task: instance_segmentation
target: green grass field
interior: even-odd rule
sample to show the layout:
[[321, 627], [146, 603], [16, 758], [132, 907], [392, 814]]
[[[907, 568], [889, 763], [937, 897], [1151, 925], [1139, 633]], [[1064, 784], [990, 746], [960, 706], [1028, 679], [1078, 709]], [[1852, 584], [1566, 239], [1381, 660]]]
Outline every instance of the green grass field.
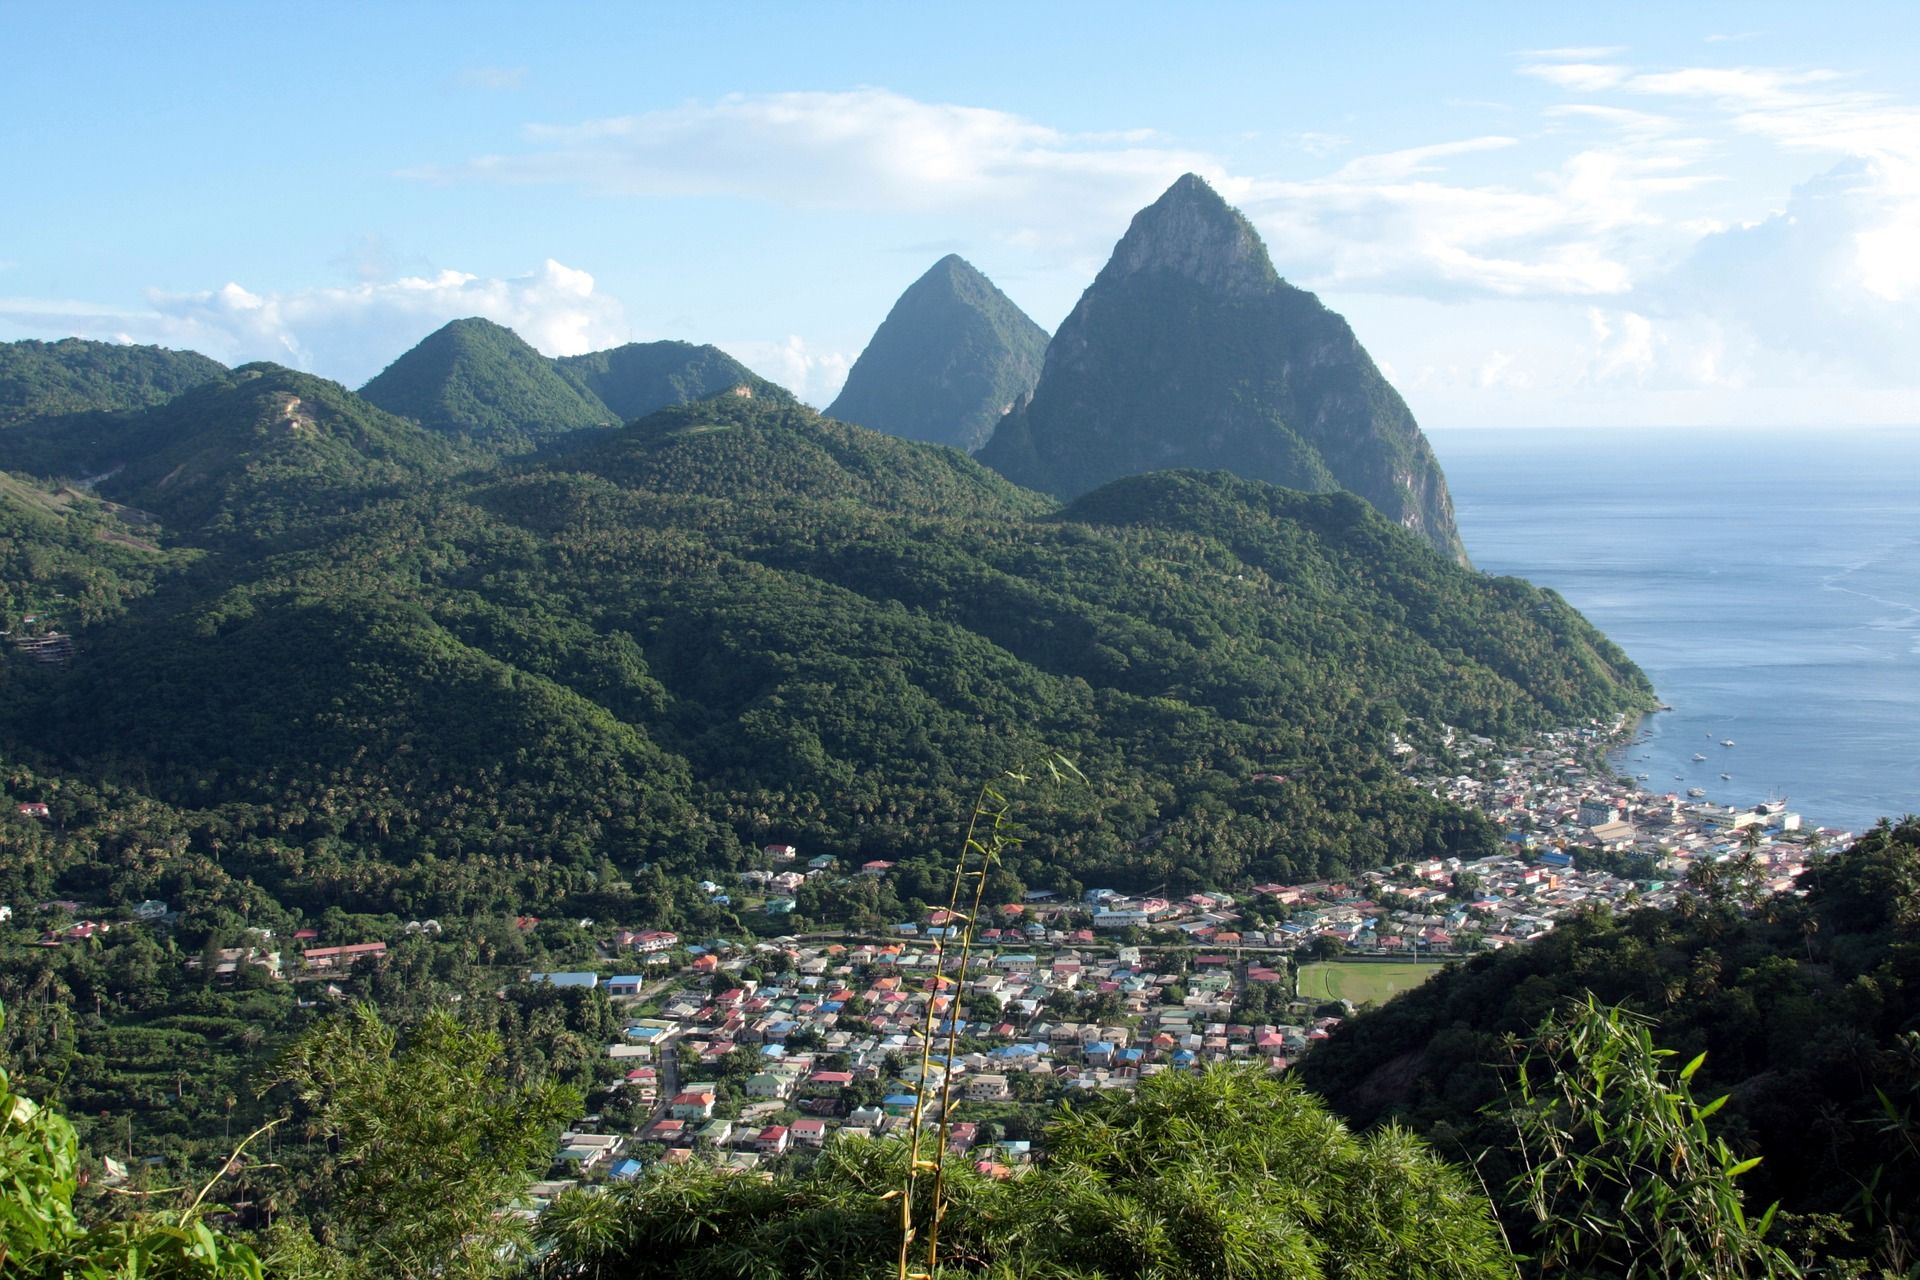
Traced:
[[1301, 998], [1312, 1000], [1346, 999], [1356, 1004], [1382, 1003], [1396, 994], [1420, 984], [1443, 966], [1435, 963], [1333, 961], [1306, 964], [1299, 971], [1298, 990]]

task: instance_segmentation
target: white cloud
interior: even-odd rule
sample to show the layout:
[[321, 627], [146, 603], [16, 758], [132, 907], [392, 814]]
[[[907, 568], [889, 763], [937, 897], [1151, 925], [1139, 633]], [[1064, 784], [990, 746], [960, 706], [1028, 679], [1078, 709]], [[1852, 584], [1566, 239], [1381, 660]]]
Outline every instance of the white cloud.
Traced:
[[845, 353], [816, 351], [799, 335], [790, 335], [778, 340], [721, 341], [717, 345], [761, 375], [791, 390], [804, 401], [816, 407], [824, 407], [834, 399], [846, 379], [852, 360]]
[[1590, 308], [1588, 315], [1594, 343], [1590, 379], [1602, 383], [1620, 381], [1643, 382], [1655, 367], [1654, 326], [1648, 318], [1631, 311], [1616, 312], [1611, 315], [1599, 308]]
[[1548, 120], [1585, 121], [1612, 127], [1618, 134], [1641, 140], [1648, 140], [1672, 134], [1680, 125], [1673, 117], [1616, 106], [1587, 103], [1553, 105], [1543, 113]]
[[592, 275], [549, 259], [535, 272], [514, 278], [487, 278], [452, 270], [377, 283], [258, 293], [231, 282], [217, 289], [187, 293], [148, 292], [146, 310], [122, 310], [79, 303], [0, 299], [0, 319], [51, 336], [72, 335], [191, 348], [230, 363], [267, 359], [305, 369], [357, 386], [442, 323], [465, 316], [483, 316], [511, 328], [546, 355], [563, 355], [615, 345], [631, 337], [620, 303], [595, 291]]
[[1231, 189], [1269, 240], [1281, 269], [1315, 288], [1381, 290], [1444, 298], [1491, 294], [1587, 297], [1630, 290], [1636, 273], [1622, 242], [1661, 223], [1649, 204], [1701, 180], [1681, 171], [1685, 158], [1672, 148], [1651, 151], [1599, 148], [1576, 152], [1526, 186], [1448, 181], [1436, 176], [1446, 159], [1515, 146], [1515, 139], [1489, 136], [1358, 158], [1326, 178], [1292, 182], [1241, 181]]
[[467, 179], [576, 185], [613, 193], [655, 196], [721, 195], [826, 207], [920, 211], [991, 210], [1029, 219], [1104, 208], [1131, 210], [1187, 170], [1218, 171], [1207, 155], [1169, 145], [1147, 129], [1072, 133], [991, 108], [924, 102], [877, 87], [847, 91], [740, 94], [634, 114], [559, 125], [530, 125], [524, 131], [525, 150], [481, 156], [459, 165], [415, 168], [408, 175], [439, 182]]
[[1515, 354], [1510, 351], [1497, 349], [1490, 352], [1477, 371], [1474, 380], [1478, 388], [1485, 389], [1504, 387], [1523, 389], [1531, 385], [1531, 375], [1524, 369], [1517, 367]]
[[1584, 92], [1613, 88], [1624, 82], [1628, 75], [1627, 68], [1614, 64], [1572, 62], [1523, 65], [1520, 72], [1561, 87]]
[[1396, 180], [1439, 171], [1439, 161], [1461, 155], [1504, 149], [1517, 145], [1517, 139], [1505, 136], [1482, 136], [1364, 156], [1349, 162], [1331, 176], [1334, 183]]
[[1788, 385], [1809, 380], [1875, 386], [1913, 386], [1920, 361], [1920, 206], [1871, 158], [1846, 159], [1795, 189], [1784, 211], [1705, 237], [1671, 274], [1649, 283], [1648, 301], [1674, 315], [1704, 318], [1720, 327], [1732, 349], [1723, 361], [1756, 385]]

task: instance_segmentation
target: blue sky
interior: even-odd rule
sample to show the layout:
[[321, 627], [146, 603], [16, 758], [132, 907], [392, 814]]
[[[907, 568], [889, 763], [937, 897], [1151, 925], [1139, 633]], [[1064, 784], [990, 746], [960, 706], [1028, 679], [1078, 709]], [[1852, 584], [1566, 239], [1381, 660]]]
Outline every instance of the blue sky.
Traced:
[[822, 404], [899, 292], [944, 252], [961, 252], [1050, 330], [1070, 309], [1136, 211], [1185, 170], [1204, 174], [1260, 227], [1280, 272], [1342, 311], [1427, 426], [1920, 424], [1920, 5], [1688, 5], [732, 5], [62, 5], [13, 0], [0, 8], [0, 174], [0, 338], [82, 335], [195, 347], [224, 360], [275, 359], [357, 384], [449, 317], [484, 313], [555, 355], [661, 336], [716, 343]]

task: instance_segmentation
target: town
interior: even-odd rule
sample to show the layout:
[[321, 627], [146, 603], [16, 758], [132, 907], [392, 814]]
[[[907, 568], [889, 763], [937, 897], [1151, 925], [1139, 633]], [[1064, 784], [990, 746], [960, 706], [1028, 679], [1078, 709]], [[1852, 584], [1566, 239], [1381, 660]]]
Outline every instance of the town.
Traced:
[[[1410, 860], [1340, 882], [1255, 885], [1169, 897], [1090, 888], [1076, 901], [1042, 889], [987, 907], [970, 932], [940, 909], [882, 931], [688, 939], [663, 928], [621, 928], [602, 933], [590, 966], [524, 973], [524, 983], [603, 994], [624, 1031], [606, 1045], [594, 1111], [561, 1136], [552, 1177], [534, 1186], [536, 1205], [576, 1182], [639, 1177], [651, 1164], [706, 1159], [749, 1170], [841, 1135], [876, 1136], [942, 1123], [950, 1150], [993, 1177], [1017, 1177], [1036, 1155], [1046, 1114], [1062, 1097], [1129, 1088], [1157, 1072], [1244, 1061], [1283, 1073], [1358, 1006], [1383, 999], [1470, 953], [1528, 942], [1578, 911], [1676, 905], [1684, 895], [1726, 888], [1757, 897], [1790, 892], [1809, 859], [1847, 844], [1849, 833], [1808, 828], [1780, 803], [1740, 810], [1674, 794], [1652, 795], [1605, 764], [1624, 724], [1542, 734], [1519, 752], [1448, 730], [1433, 754], [1396, 744], [1406, 774], [1438, 795], [1488, 815], [1504, 834], [1504, 851], [1486, 858]], [[386, 960], [387, 941], [324, 939], [310, 927], [291, 937], [297, 960], [268, 934], [187, 963], [259, 968], [271, 981], [319, 982], [335, 998]], [[774, 844], [755, 868], [699, 885], [701, 892], [777, 922], [810, 879], [886, 878], [894, 864]], [[164, 924], [168, 905], [155, 901], [91, 914], [77, 901], [39, 904], [65, 920], [41, 930], [40, 946], [68, 946], [117, 927]], [[20, 802], [17, 820], [46, 821], [44, 803]], [[437, 921], [408, 921], [404, 933], [437, 935]]]

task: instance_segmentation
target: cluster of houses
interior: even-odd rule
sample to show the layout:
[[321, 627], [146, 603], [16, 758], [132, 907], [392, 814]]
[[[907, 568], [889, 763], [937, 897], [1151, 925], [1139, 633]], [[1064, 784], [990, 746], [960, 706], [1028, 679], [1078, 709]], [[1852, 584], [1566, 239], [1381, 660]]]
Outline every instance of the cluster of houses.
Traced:
[[[1463, 738], [1453, 760], [1422, 759], [1403, 745], [1404, 766], [1438, 794], [1486, 813], [1507, 832], [1505, 851], [1484, 859], [1423, 859], [1339, 882], [1257, 885], [1239, 896], [1210, 892], [1171, 898], [1095, 888], [1073, 903], [1041, 890], [999, 907], [974, 930], [979, 952], [962, 989], [943, 945], [961, 925], [941, 912], [894, 926], [892, 940], [759, 943], [756, 965], [783, 970], [765, 982], [714, 980], [750, 958], [702, 948], [657, 1017], [638, 1019], [609, 1056], [640, 1058], [624, 1079], [650, 1118], [591, 1162], [570, 1148], [562, 1162], [615, 1177], [638, 1176], [649, 1163], [711, 1158], [743, 1168], [838, 1134], [881, 1135], [938, 1119], [942, 1099], [976, 1105], [1050, 1100], [1077, 1090], [1126, 1089], [1153, 1072], [1245, 1060], [1283, 1071], [1338, 1024], [1285, 990], [1253, 1007], [1289, 1010], [1287, 1022], [1260, 1023], [1234, 1017], [1250, 987], [1288, 983], [1288, 957], [1327, 939], [1360, 956], [1431, 958], [1536, 939], [1571, 914], [1598, 906], [1671, 905], [1695, 863], [1742, 859], [1764, 892], [1789, 892], [1809, 858], [1850, 838], [1844, 831], [1803, 831], [1800, 818], [1778, 802], [1735, 810], [1694, 796], [1654, 795], [1589, 762], [1619, 727], [1544, 734], [1525, 750], [1497, 755], [1488, 740]], [[989, 1142], [963, 1109], [951, 1127], [952, 1148], [998, 1176], [1015, 1176], [1032, 1149], [1026, 1142]], [[745, 872], [748, 887], [779, 895], [839, 865], [822, 855], [790, 869]], [[921, 1030], [931, 1022], [938, 1048], [921, 1072]], [[610, 995], [637, 995], [642, 978], [607, 979]], [[800, 861], [790, 845], [765, 850], [774, 864]], [[671, 1084], [682, 1058], [701, 1083]], [[1631, 855], [1633, 879], [1585, 864], [1620, 865]], [[546, 980], [593, 984], [592, 973], [545, 976]], [[753, 1056], [751, 1073], [727, 1075], [743, 1052]], [[892, 864], [875, 859], [859, 873], [885, 876]], [[1091, 1006], [1100, 1016], [1079, 1021], [1062, 1013]], [[625, 934], [615, 949], [646, 953]], [[958, 1013], [956, 1051], [943, 1052]], [[1141, 942], [1166, 960], [1145, 964]]]
[[[923, 1124], [936, 1123], [944, 1103], [958, 1107], [948, 1135], [951, 1149], [994, 1177], [1015, 1177], [1033, 1154], [1032, 1143], [984, 1130], [979, 1105], [1035, 1103], [1044, 1109], [1071, 1092], [1130, 1089], [1144, 1076], [1211, 1063], [1245, 1061], [1282, 1071], [1339, 1022], [1295, 1003], [1296, 1018], [1280, 1024], [1235, 1020], [1235, 1005], [1247, 985], [1285, 985], [1285, 963], [1244, 963], [1225, 953], [1199, 955], [1163, 972], [1147, 964], [1139, 947], [982, 952], [962, 983], [955, 954], [919, 940], [809, 944], [787, 939], [727, 955], [703, 949], [653, 1016], [630, 1018], [621, 1039], [605, 1047], [617, 1068], [617, 1087], [646, 1119], [629, 1133], [568, 1132], [555, 1156], [569, 1179], [635, 1177], [651, 1164], [710, 1158], [743, 1169], [839, 1135], [878, 1136], [907, 1130], [918, 1107]], [[637, 994], [641, 979], [580, 972], [531, 974], [529, 980], [576, 988], [603, 985], [614, 998]], [[778, 974], [763, 981], [734, 977], [749, 965]], [[935, 1048], [922, 1066], [923, 1031], [931, 1025]], [[1068, 1016], [1091, 1006], [1099, 1016]]]
[[[246, 945], [216, 949], [209, 957], [193, 956], [184, 961], [185, 968], [198, 970], [211, 960], [216, 975], [232, 975], [244, 966], [257, 968], [276, 980], [292, 976], [300, 978], [330, 978], [348, 974], [358, 962], [384, 962], [388, 949], [386, 942], [371, 941], [331, 946], [308, 946], [301, 949], [298, 969], [290, 976], [269, 928], [247, 928]], [[70, 923], [52, 925], [42, 930], [36, 945], [48, 947], [85, 943], [109, 934], [116, 925], [111, 921], [78, 918]], [[155, 926], [172, 924], [179, 916], [162, 900], [146, 900], [123, 909], [124, 922]], [[87, 908], [73, 900], [54, 900], [35, 904], [41, 915], [77, 916]], [[292, 934], [295, 944], [318, 941], [318, 931], [307, 927]], [[406, 931], [439, 933], [438, 922], [410, 922]], [[0, 904], [0, 922], [12, 919], [12, 906]]]
[[[1543, 733], [1525, 750], [1497, 754], [1484, 739], [1464, 740], [1455, 761], [1427, 761], [1426, 786], [1456, 803], [1482, 811], [1506, 831], [1514, 862], [1526, 860], [1553, 873], [1560, 882], [1539, 898], [1549, 919], [1600, 900], [1619, 907], [1632, 900], [1652, 905], [1672, 905], [1695, 863], [1751, 858], [1761, 893], [1790, 893], [1810, 858], [1850, 843], [1853, 834], [1833, 828], [1810, 829], [1780, 800], [1744, 807], [1713, 804], [1697, 786], [1684, 793], [1652, 791], [1591, 761], [1620, 734], [1617, 726]], [[1583, 854], [1625, 855], [1652, 869], [1651, 877], [1632, 882], [1578, 871]], [[1463, 760], [1474, 762], [1468, 769], [1447, 769]], [[1494, 941], [1511, 930], [1488, 929]]]

